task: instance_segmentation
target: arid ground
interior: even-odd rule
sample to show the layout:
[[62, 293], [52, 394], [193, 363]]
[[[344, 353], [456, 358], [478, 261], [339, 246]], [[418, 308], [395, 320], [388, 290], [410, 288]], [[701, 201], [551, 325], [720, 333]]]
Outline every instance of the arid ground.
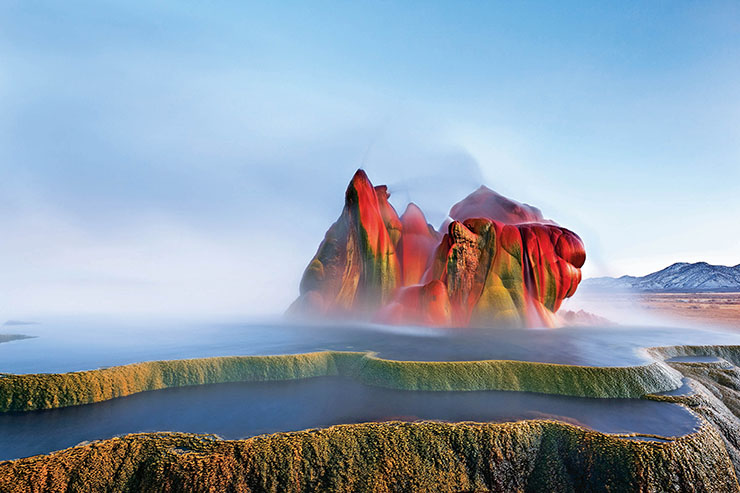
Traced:
[[580, 296], [581, 305], [585, 310], [622, 324], [638, 324], [642, 321], [676, 323], [682, 325], [712, 325], [736, 329], [740, 330], [740, 291], [730, 293], [585, 293]]
[[701, 323], [707, 322], [740, 328], [740, 293], [651, 293], [638, 296], [637, 303], [645, 309], [654, 312], [659, 315], [665, 315], [675, 318], [685, 319]]

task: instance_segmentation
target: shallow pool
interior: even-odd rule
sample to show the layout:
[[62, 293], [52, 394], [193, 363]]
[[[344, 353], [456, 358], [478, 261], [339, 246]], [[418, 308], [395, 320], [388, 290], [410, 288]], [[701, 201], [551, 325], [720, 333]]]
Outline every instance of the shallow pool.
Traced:
[[675, 404], [639, 399], [593, 399], [518, 392], [489, 391], [457, 392], [404, 391], [368, 386], [347, 378], [322, 377], [295, 381], [220, 384], [168, 389], [141, 393], [100, 403], [50, 410], [0, 414], [0, 460], [46, 453], [75, 445], [83, 441], [109, 438], [121, 434], [152, 431], [173, 431], [217, 434], [223, 438], [238, 439], [266, 433], [293, 431], [339, 424], [386, 420], [428, 420], [500, 422], [524, 419], [555, 419], [609, 433], [644, 433], [671, 437], [690, 433], [699, 427], [699, 419], [684, 407]]

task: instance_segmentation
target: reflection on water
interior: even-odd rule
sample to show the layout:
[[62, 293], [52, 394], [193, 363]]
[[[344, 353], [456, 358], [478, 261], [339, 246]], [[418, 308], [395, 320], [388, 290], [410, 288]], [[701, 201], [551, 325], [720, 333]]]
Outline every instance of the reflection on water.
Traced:
[[174, 431], [216, 434], [224, 438], [234, 439], [281, 431], [293, 431], [336, 424], [386, 420], [504, 421], [540, 418], [556, 419], [610, 433], [638, 433], [677, 436], [695, 431], [699, 424], [697, 418], [682, 406], [661, 402], [636, 399], [592, 399], [517, 392], [490, 391], [456, 392], [401, 391], [367, 386], [349, 379], [334, 377], [322, 377], [300, 381], [222, 384], [169, 389], [142, 393], [101, 403], [53, 410], [0, 414], [0, 460], [51, 452], [85, 441], [105, 438], [128, 433], [150, 431]]
[[632, 327], [537, 329], [433, 329], [429, 328], [325, 325], [298, 325], [171, 322], [150, 323], [110, 319], [69, 319], [65, 320], [40, 320], [41, 324], [24, 327], [24, 333], [39, 337], [0, 344], [0, 373], [62, 372], [89, 369], [152, 360], [234, 355], [285, 354], [328, 349], [350, 351], [374, 351], [384, 358], [415, 360], [449, 360], [508, 359], [601, 366], [635, 365], [645, 362], [634, 349], [649, 346], [692, 344], [738, 344], [740, 339], [735, 333], [682, 328]]

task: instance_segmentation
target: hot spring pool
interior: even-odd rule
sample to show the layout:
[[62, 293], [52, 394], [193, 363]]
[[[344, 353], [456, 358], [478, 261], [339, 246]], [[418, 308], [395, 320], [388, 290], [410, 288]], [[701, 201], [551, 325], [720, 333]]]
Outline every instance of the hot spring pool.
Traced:
[[[218, 384], [150, 391], [95, 404], [40, 411], [0, 413], [0, 460], [51, 452], [83, 442], [136, 432], [169, 431], [216, 434], [229, 440], [262, 434], [388, 419], [500, 422], [547, 417], [609, 433], [678, 436], [690, 433], [699, 427], [698, 417], [680, 405], [643, 399], [601, 399], [502, 391], [411, 391], [374, 387], [343, 377], [318, 377], [303, 380]], [[737, 344], [738, 336], [730, 332], [666, 327], [599, 327], [501, 330], [441, 329], [363, 325], [309, 325], [266, 323], [151, 323], [105, 319], [68, 319], [5, 327], [0, 332], [20, 333], [35, 337], [0, 344], [0, 373], [55, 373], [99, 368], [145, 361], [235, 355], [266, 355], [302, 353], [325, 350], [348, 351], [371, 351], [386, 359], [428, 361], [453, 361], [503, 359], [594, 366], [632, 366], [646, 363], [643, 347], [673, 345]], [[683, 387], [665, 394], [689, 392]]]
[[168, 389], [141, 393], [100, 403], [52, 410], [0, 413], [0, 460], [47, 453], [88, 441], [136, 432], [169, 431], [216, 434], [226, 439], [238, 439], [268, 433], [300, 430], [333, 425], [385, 420], [430, 420], [500, 422], [524, 419], [555, 419], [609, 433], [643, 433], [670, 437], [691, 433], [699, 427], [699, 419], [692, 413], [680, 405], [641, 399], [594, 399], [519, 392], [489, 391], [454, 392], [406, 391], [368, 386], [347, 378], [322, 377], [293, 381], [219, 384]]

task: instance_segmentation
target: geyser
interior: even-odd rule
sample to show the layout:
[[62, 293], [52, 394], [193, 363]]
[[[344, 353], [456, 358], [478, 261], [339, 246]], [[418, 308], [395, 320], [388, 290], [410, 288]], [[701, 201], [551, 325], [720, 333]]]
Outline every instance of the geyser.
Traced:
[[390, 196], [385, 186], [374, 187], [363, 170], [358, 170], [347, 188], [344, 208], [340, 217], [329, 229], [304, 274], [300, 284], [300, 295], [290, 308], [291, 313], [376, 320], [385, 323], [442, 326], [510, 326], [519, 327], [552, 326], [556, 323], [554, 315], [565, 298], [573, 295], [581, 279], [580, 267], [585, 263], [585, 251], [581, 239], [574, 233], [544, 218], [538, 208], [510, 200], [483, 186], [452, 207], [444, 233], [433, 228], [416, 205], [410, 204], [400, 218], [388, 200]]

